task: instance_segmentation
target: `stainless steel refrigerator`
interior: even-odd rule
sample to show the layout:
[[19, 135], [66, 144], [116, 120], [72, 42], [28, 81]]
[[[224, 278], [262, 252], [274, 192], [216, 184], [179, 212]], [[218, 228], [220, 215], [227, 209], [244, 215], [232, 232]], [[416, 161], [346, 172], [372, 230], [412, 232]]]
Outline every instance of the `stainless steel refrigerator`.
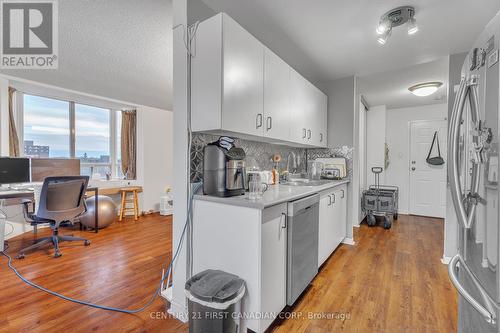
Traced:
[[500, 274], [498, 265], [500, 230], [499, 226], [498, 177], [500, 171], [498, 162], [499, 138], [499, 97], [500, 93], [499, 72], [500, 13], [498, 13], [479, 36], [463, 64], [461, 81], [456, 90], [452, 113], [449, 120], [448, 149], [448, 177], [452, 199], [458, 222], [458, 253], [449, 264], [449, 276], [459, 295], [459, 315], [458, 330], [463, 333], [492, 332], [500, 333], [500, 326], [498, 322], [500, 314]]

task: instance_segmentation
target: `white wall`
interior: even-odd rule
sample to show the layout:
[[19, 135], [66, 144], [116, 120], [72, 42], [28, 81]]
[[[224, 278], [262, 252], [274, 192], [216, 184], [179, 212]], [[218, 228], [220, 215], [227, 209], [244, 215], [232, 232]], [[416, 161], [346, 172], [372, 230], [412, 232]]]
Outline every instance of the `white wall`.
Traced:
[[409, 210], [409, 184], [410, 180], [409, 171], [409, 122], [419, 120], [442, 120], [447, 118], [447, 103], [406, 108], [390, 109], [386, 110], [386, 140], [389, 147], [389, 153], [390, 163], [385, 173], [385, 183], [388, 185], [394, 185], [399, 187], [399, 212], [402, 214], [408, 214]]
[[[386, 105], [381, 105], [370, 107], [366, 114], [366, 180], [368, 185], [373, 184], [374, 182], [374, 176], [371, 170], [374, 167], [380, 167], [384, 168], [384, 150], [386, 139]], [[380, 182], [384, 184], [384, 171], [380, 176]]]
[[150, 210], [159, 211], [159, 207], [160, 197], [165, 194], [167, 187], [172, 186], [172, 152], [173, 144], [172, 127], [173, 116], [172, 112], [166, 111], [159, 109], [147, 107], [140, 107], [137, 109], [138, 119], [138, 165], [139, 177], [138, 181], [142, 184], [144, 191], [142, 195], [142, 210], [146, 211]]
[[[113, 100], [105, 97], [87, 94], [22, 79], [23, 84], [34, 86], [38, 89], [53, 92], [50, 96], [56, 95], [61, 97], [66, 94], [72, 98], [79, 96], [86, 101], [93, 100], [102, 100], [103, 105], [128, 105], [137, 109], [137, 179], [132, 181], [91, 181], [91, 183], [103, 187], [110, 186], [139, 185], [143, 187], [143, 193], [139, 195], [140, 211], [159, 210], [159, 202], [167, 187], [172, 186], [172, 151], [173, 147], [172, 132], [173, 112], [146, 106], [138, 105], [129, 102]], [[8, 221], [12, 222], [15, 231], [11, 233], [11, 225], [5, 228], [10, 238], [33, 229], [25, 223], [20, 206], [9, 206], [5, 210], [8, 216]], [[9, 84], [13, 79], [12, 77], [0, 77], [0, 121], [8, 120], [8, 105], [5, 101], [7, 97], [7, 91]], [[0, 156], [8, 156], [8, 126], [4, 131], [3, 124], [0, 128]], [[114, 201], [119, 205], [119, 196], [113, 196]]]

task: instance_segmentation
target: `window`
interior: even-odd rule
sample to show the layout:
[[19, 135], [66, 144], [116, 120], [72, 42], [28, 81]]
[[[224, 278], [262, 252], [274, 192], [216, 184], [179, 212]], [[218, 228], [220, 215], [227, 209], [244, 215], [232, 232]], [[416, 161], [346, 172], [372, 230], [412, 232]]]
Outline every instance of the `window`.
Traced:
[[70, 131], [69, 114], [69, 102], [61, 101], [37, 96], [25, 95], [24, 98], [24, 154], [29, 157], [55, 157], [66, 158], [70, 157], [70, 144], [69, 135]]
[[81, 171], [82, 175], [87, 175], [100, 178], [112, 178], [112, 166], [110, 148], [110, 120], [111, 110], [80, 104], [75, 104], [75, 156], [81, 160]]
[[120, 162], [121, 116], [121, 111], [78, 103], [73, 101], [67, 101], [27, 94], [22, 94], [24, 152], [25, 156], [36, 158], [79, 158], [81, 162], [81, 174], [100, 179], [123, 179]]

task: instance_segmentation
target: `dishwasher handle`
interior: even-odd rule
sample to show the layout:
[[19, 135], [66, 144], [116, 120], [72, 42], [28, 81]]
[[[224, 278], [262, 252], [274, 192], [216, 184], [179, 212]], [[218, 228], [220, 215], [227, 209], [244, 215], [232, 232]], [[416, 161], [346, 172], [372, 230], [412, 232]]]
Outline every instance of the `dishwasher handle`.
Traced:
[[291, 202], [288, 203], [288, 216], [294, 216], [299, 215], [305, 212], [306, 211], [316, 207], [319, 206], [320, 197], [318, 193], [314, 195], [310, 196]]

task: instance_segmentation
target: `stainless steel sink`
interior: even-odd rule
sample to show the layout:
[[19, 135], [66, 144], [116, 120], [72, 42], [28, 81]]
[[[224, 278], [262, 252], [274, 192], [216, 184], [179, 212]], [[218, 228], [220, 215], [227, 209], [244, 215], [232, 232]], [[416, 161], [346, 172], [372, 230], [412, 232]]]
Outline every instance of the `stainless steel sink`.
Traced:
[[294, 179], [290, 181], [287, 181], [280, 183], [281, 185], [292, 186], [318, 186], [326, 184], [330, 182], [329, 180], [311, 180], [303, 178], [299, 179]]

